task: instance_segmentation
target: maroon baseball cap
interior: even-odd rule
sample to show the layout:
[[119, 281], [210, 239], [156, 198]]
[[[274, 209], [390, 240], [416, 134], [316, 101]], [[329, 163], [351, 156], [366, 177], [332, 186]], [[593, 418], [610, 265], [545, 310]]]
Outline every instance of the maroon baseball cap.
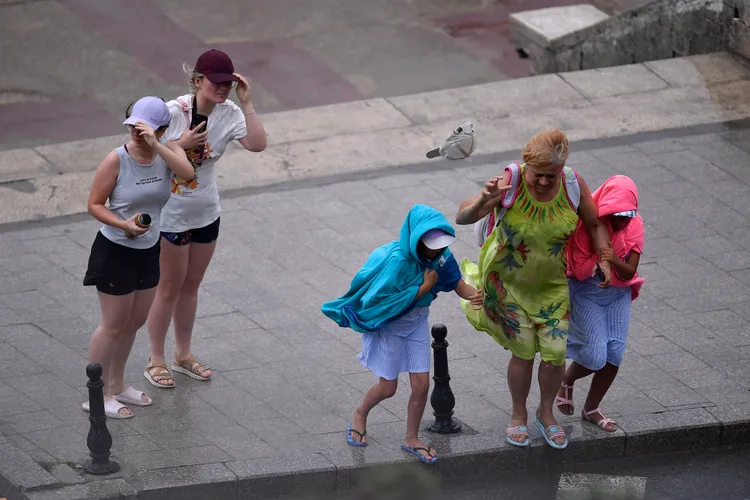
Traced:
[[201, 54], [197, 60], [195, 67], [195, 71], [202, 74], [210, 81], [217, 84], [238, 81], [238, 78], [232, 74], [235, 72], [233, 64], [229, 56], [222, 51], [216, 49], [212, 49]]

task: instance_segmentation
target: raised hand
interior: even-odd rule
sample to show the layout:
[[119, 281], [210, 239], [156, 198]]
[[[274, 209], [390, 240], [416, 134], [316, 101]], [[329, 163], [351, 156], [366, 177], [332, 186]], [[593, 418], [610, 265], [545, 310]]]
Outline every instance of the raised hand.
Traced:
[[159, 143], [158, 139], [156, 138], [154, 130], [150, 126], [143, 122], [138, 121], [135, 125], [135, 129], [139, 132], [140, 137], [144, 139], [148, 146], [152, 148], [156, 148]]
[[484, 187], [480, 196], [481, 201], [483, 204], [498, 198], [508, 191], [512, 188], [510, 184], [503, 186], [498, 185], [503, 176], [495, 176], [487, 181]]
[[251, 103], [251, 88], [249, 83], [247, 79], [238, 73], [232, 73], [238, 80], [236, 88], [236, 92], [238, 99], [243, 106]]

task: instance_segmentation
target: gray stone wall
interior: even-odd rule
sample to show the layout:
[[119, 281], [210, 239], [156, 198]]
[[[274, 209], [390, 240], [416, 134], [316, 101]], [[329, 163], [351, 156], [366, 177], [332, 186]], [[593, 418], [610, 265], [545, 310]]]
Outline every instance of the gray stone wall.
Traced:
[[[743, 10], [750, 18], [750, 0], [658, 0], [643, 6], [621, 13], [593, 26], [553, 40], [547, 48], [535, 58], [533, 72], [538, 74], [580, 70], [613, 66], [727, 50], [731, 33], [742, 29], [749, 30], [748, 24], [739, 24], [733, 21], [734, 9], [733, 3], [743, 3]], [[750, 47], [750, 38], [745, 38], [747, 46]]]
[[747, 58], [750, 58], [750, 0], [723, 0], [731, 11], [733, 18], [729, 35], [729, 49]]

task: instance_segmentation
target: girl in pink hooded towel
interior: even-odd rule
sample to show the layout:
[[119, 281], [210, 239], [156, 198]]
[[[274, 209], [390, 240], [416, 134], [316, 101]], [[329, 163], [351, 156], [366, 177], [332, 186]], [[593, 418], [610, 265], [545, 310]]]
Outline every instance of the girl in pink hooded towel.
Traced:
[[594, 374], [588, 396], [582, 411], [582, 418], [595, 424], [606, 431], [612, 432], [617, 429], [615, 422], [604, 415], [599, 406], [616, 376], [625, 350], [630, 318], [631, 303], [638, 295], [644, 280], [638, 276], [637, 269], [644, 242], [644, 227], [642, 218], [638, 213], [638, 193], [635, 183], [628, 176], [616, 175], [608, 179], [592, 196], [597, 206], [600, 219], [607, 223], [613, 248], [601, 255], [601, 259], [610, 263], [612, 270], [611, 286], [602, 289], [598, 263], [599, 256], [593, 248], [587, 231], [579, 224], [567, 248], [567, 272], [571, 301], [569, 333], [567, 343], [567, 357], [573, 361], [567, 369], [556, 402], [558, 409], [567, 416], [574, 413], [572, 390], [576, 380]]

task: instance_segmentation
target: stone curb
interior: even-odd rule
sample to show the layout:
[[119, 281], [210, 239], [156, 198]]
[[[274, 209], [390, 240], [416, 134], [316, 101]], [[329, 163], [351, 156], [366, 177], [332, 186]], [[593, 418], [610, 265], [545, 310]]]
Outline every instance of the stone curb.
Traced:
[[[491, 153], [476, 154], [466, 161], [453, 161], [437, 159], [431, 161], [391, 166], [377, 167], [367, 170], [318, 175], [307, 178], [284, 180], [272, 183], [249, 186], [218, 188], [223, 200], [263, 193], [288, 191], [366, 179], [372, 179], [404, 174], [420, 174], [426, 172], [455, 171], [479, 169], [491, 164], [502, 164], [517, 160], [519, 156], [519, 150], [508, 150]], [[730, 121], [700, 124], [649, 132], [638, 132], [631, 134], [598, 139], [584, 139], [570, 142], [571, 149], [577, 153], [606, 148], [687, 137], [750, 130], [750, 117]], [[91, 216], [83, 210], [64, 215], [59, 215], [30, 220], [4, 221], [0, 214], [0, 233], [26, 230], [90, 220]], [[484, 181], [477, 181], [477, 185], [481, 186]]]
[[[528, 139], [543, 128], [561, 127], [572, 141], [602, 139], [711, 123], [723, 123], [750, 118], [750, 105], [744, 97], [750, 90], [750, 66], [727, 52], [596, 70], [544, 75], [397, 97], [373, 99], [263, 115], [263, 120], [269, 135], [269, 145], [263, 153], [250, 156], [235, 143], [227, 148], [216, 176], [220, 188], [253, 188], [344, 174], [359, 174], [416, 163], [432, 167], [436, 162], [425, 159], [425, 153], [442, 142], [455, 126], [468, 119], [476, 125], [478, 145], [474, 155], [480, 156], [521, 149]], [[84, 213], [94, 170], [106, 153], [124, 141], [118, 136], [22, 149], [0, 151], [0, 192], [8, 208], [0, 213], [0, 224]]]
[[67, 476], [60, 482], [26, 455], [9, 444], [0, 442], [0, 452], [13, 458], [0, 463], [0, 494], [10, 500], [101, 500], [117, 498], [145, 500], [158, 499], [162, 500], [191, 498], [220, 499], [282, 498], [288, 495], [319, 494], [321, 498], [336, 491], [351, 490], [367, 482], [369, 473], [391, 466], [418, 466], [430, 469], [435, 476], [445, 479], [463, 478], [504, 471], [534, 468], [744, 444], [750, 443], [750, 403], [681, 410], [655, 414], [619, 417], [619, 431], [609, 434], [572, 417], [559, 419], [570, 438], [570, 447], [564, 451], [552, 450], [533, 428], [531, 446], [525, 450], [506, 445], [502, 432], [447, 436], [424, 433], [433, 445], [441, 451], [441, 459], [433, 466], [422, 466], [396, 448], [351, 449], [313, 454], [303, 454], [245, 461], [186, 466], [127, 474], [127, 464], [123, 464], [124, 475], [112, 478], [88, 478], [81, 484], [69, 484], [80, 479]]

